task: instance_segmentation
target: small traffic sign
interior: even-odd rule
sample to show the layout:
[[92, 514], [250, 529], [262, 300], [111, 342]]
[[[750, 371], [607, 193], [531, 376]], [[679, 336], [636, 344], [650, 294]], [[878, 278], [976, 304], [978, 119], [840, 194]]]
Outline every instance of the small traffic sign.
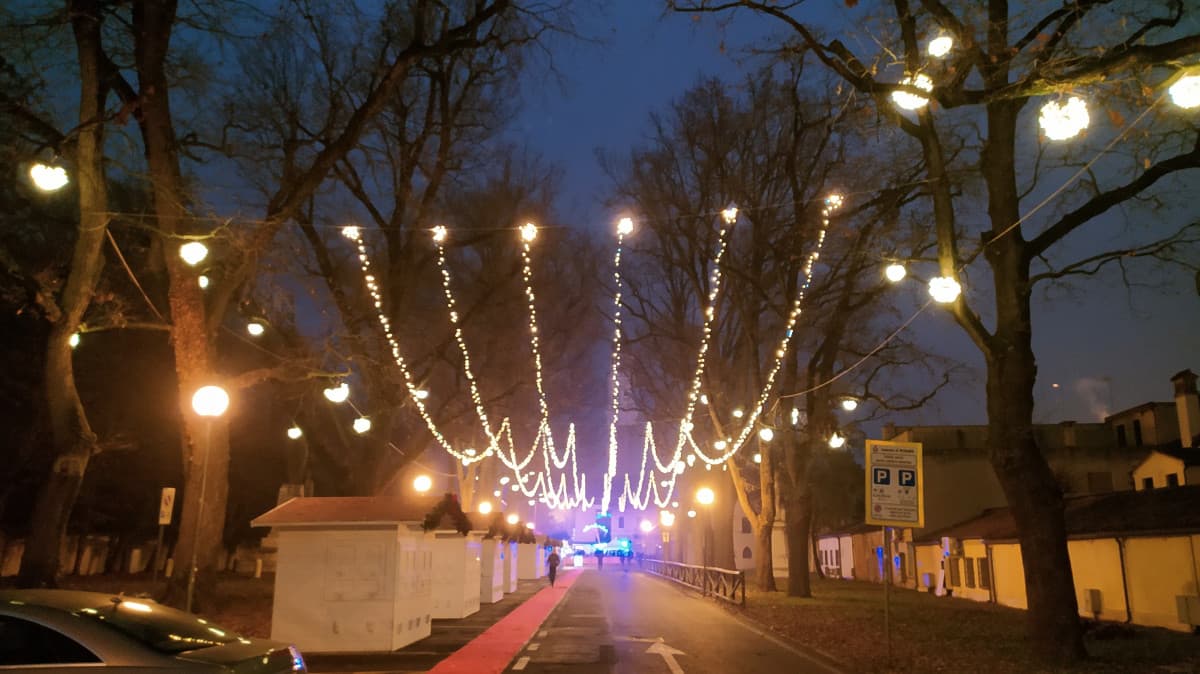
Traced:
[[160, 500], [159, 525], [169, 525], [172, 520], [176, 490], [174, 487], [167, 487], [162, 489]]
[[912, 487], [916, 486], [916, 470], [907, 470], [903, 469], [899, 471], [899, 486]]
[[890, 470], [886, 468], [875, 468], [873, 471], [873, 482], [877, 485], [886, 485], [890, 484]]

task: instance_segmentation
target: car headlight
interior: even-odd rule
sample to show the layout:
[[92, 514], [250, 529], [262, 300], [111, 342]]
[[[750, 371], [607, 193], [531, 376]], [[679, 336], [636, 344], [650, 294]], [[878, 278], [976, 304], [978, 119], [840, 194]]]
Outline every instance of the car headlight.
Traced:
[[288, 649], [292, 659], [292, 672], [305, 672], [307, 671], [304, 659], [299, 650], [294, 646], [289, 645]]

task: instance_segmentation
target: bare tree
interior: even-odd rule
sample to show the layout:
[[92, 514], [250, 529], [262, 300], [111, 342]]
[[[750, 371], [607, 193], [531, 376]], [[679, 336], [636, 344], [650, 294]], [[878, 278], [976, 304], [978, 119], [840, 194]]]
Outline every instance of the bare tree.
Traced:
[[[1016, 6], [1002, 0], [979, 3], [898, 0], [878, 10], [889, 14], [871, 44], [883, 45], [879, 53], [865, 53], [838, 39], [825, 40], [803, 15], [803, 2], [699, 2], [671, 2], [679, 12], [721, 12], [745, 9], [774, 19], [790, 33], [781, 48], [786, 54], [811, 54], [855, 93], [874, 102], [877, 113], [920, 149], [938, 248], [937, 263], [941, 276], [963, 280], [972, 266], [985, 267], [991, 279], [977, 284], [950, 305], [951, 314], [986, 360], [990, 457], [1019, 527], [1029, 608], [1029, 635], [1038, 653], [1049, 661], [1074, 661], [1086, 655], [1066, 543], [1061, 492], [1034, 438], [1032, 417], [1036, 362], [1032, 344], [1031, 298], [1036, 282], [1083, 275], [1139, 257], [1170, 257], [1194, 239], [1192, 222], [1181, 228], [1134, 232], [1115, 249], [1082, 240], [1110, 211], [1148, 201], [1166, 201], [1176, 175], [1200, 165], [1200, 137], [1193, 128], [1159, 114], [1151, 131], [1131, 133], [1143, 110], [1156, 108], [1163, 97], [1152, 86], [1162, 80], [1163, 68], [1200, 52], [1200, 35], [1186, 33], [1184, 1], [1165, 2], [1152, 7], [1134, 2], [1080, 2], [1051, 8]], [[1052, 169], [1027, 140], [1035, 120], [1023, 111], [1034, 99], [1087, 88], [1104, 91], [1116, 134], [1106, 147], [1098, 137], [1085, 145], [1099, 154], [1073, 175], [1087, 177], [1075, 186], [1069, 171]], [[971, 228], [973, 201], [955, 187], [963, 176], [982, 182], [986, 212], [982, 230]], [[977, 142], [956, 160], [946, 144], [958, 122], [977, 125]], [[942, 32], [956, 45], [943, 62], [926, 55], [925, 39]], [[890, 94], [899, 91], [924, 97], [932, 102], [907, 115], [892, 105]], [[933, 88], [929, 92], [898, 81], [924, 74]], [[1052, 190], [1045, 183], [1065, 179], [1064, 187]], [[1107, 152], [1123, 141], [1129, 152]]]

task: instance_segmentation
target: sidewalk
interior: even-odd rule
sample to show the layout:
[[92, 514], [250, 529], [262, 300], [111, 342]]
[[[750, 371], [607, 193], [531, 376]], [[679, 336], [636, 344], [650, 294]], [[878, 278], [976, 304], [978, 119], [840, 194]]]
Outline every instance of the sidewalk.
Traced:
[[443, 674], [454, 672], [501, 672], [563, 596], [566, 589], [579, 573], [573, 571], [561, 574], [555, 589], [549, 588], [547, 579], [519, 581], [518, 590], [493, 604], [483, 604], [479, 612], [460, 620], [433, 620], [431, 636], [396, 651], [383, 653], [315, 653], [305, 655], [308, 670], [315, 673], [416, 672], [434, 671]]

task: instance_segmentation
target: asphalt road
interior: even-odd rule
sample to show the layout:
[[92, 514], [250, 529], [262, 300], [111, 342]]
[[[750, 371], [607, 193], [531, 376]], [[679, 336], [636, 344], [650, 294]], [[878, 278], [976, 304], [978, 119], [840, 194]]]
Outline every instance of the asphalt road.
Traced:
[[827, 674], [837, 671], [819, 660], [762, 633], [713, 602], [668, 581], [632, 570], [627, 572], [617, 567], [599, 572], [590, 569], [580, 577], [534, 638], [505, 671], [526, 674], [547, 674], [567, 672], [574, 674], [645, 674], [812, 673]]

